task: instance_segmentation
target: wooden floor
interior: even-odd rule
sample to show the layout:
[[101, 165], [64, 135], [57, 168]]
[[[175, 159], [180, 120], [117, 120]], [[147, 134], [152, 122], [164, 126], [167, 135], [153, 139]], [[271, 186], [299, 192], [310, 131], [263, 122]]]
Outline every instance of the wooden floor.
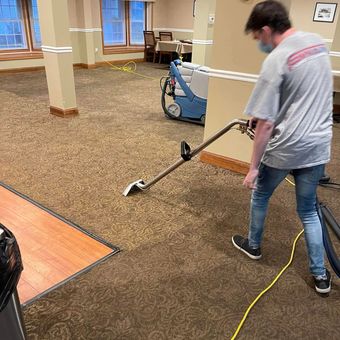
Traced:
[[19, 296], [21, 303], [27, 302], [33, 298], [73, 275], [83, 270], [97, 261], [116, 251], [98, 241], [39, 207], [2, 186], [0, 186], [0, 222], [13, 232], [18, 242], [22, 257], [24, 267], [18, 287]]

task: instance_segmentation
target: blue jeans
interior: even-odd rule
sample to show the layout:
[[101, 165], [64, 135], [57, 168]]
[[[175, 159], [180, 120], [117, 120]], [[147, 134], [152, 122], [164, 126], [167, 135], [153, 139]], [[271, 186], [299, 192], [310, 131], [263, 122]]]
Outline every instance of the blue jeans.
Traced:
[[[325, 275], [324, 256], [324, 250], [321, 224], [318, 215], [316, 205], [316, 191], [318, 183], [324, 173], [325, 165], [319, 165], [313, 167], [291, 170], [295, 180], [295, 187], [297, 207], [297, 211], [304, 227], [305, 238], [308, 252], [310, 272], [314, 275]], [[261, 243], [264, 229], [264, 224], [268, 206], [269, 199], [276, 188], [290, 172], [290, 170], [277, 169], [261, 164], [259, 170], [259, 175], [257, 179], [257, 187], [252, 193], [250, 214], [249, 233], [248, 237], [249, 241], [250, 248], [259, 248]]]

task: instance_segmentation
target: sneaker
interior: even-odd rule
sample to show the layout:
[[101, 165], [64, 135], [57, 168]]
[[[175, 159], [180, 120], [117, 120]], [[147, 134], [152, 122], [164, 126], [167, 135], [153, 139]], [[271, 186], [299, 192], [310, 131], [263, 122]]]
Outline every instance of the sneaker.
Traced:
[[261, 252], [261, 248], [255, 248], [257, 249], [250, 248], [249, 243], [247, 238], [243, 238], [242, 236], [238, 235], [234, 235], [232, 238], [232, 242], [235, 247], [240, 250], [252, 259], [257, 260], [259, 260], [262, 256]]
[[331, 276], [330, 272], [326, 269], [326, 274], [324, 275], [317, 276], [313, 276], [315, 285], [315, 288], [317, 292], [322, 294], [329, 293], [331, 289]]

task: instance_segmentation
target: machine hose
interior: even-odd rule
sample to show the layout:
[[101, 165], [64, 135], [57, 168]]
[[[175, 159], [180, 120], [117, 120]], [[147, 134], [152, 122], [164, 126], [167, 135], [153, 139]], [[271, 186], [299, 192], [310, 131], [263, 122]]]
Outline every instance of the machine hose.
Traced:
[[[340, 261], [336, 253], [332, 243], [331, 240], [325, 221], [329, 224], [334, 226], [332, 228], [334, 227], [336, 231], [336, 228], [339, 227], [334, 224], [335, 220], [332, 220], [333, 216], [330, 220], [330, 216], [328, 214], [327, 208], [321, 203], [317, 203], [317, 209], [322, 228], [323, 240], [325, 250], [330, 264], [333, 270], [338, 277], [340, 277]], [[326, 210], [326, 215], [324, 215], [324, 214]]]

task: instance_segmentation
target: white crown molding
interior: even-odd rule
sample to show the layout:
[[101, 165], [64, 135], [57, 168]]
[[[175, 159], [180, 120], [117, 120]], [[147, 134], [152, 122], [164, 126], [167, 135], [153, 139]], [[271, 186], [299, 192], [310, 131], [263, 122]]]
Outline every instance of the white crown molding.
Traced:
[[213, 44], [213, 40], [207, 40], [193, 39], [192, 42], [193, 44], [198, 45], [211, 45]]
[[154, 31], [167, 31], [178, 32], [182, 32], [193, 33], [193, 29], [185, 29], [169, 28], [153, 28]]
[[43, 52], [58, 53], [72, 53], [72, 47], [60, 47], [48, 46], [45, 45], [41, 46]]
[[[252, 74], [239, 72], [224, 70], [212, 69], [212, 68], [208, 70], [209, 76], [209, 77], [214, 78], [220, 78], [225, 79], [242, 81], [247, 82], [256, 83], [260, 75], [256, 74]], [[332, 74], [336, 76], [340, 76], [340, 71], [338, 70], [332, 70]], [[340, 58], [340, 52], [333, 52], [336, 53]]]
[[340, 52], [336, 51], [330, 51], [329, 54], [330, 56], [335, 57], [340, 57]]
[[89, 33], [96, 32], [100, 32], [103, 30], [100, 28], [69, 28], [69, 31], [72, 32], [82, 32]]
[[238, 80], [247, 82], [256, 83], [257, 79], [258, 79], [259, 75], [255, 74], [251, 74], [238, 72], [224, 70], [210, 69], [209, 72], [209, 77], [216, 78], [228, 79], [233, 80]]
[[[256, 83], [258, 79], [259, 75], [254, 74], [240, 73], [242, 72], [226, 71], [222, 70], [210, 69], [208, 73], [209, 73], [209, 77], [214, 78], [220, 78], [225, 79], [242, 81], [247, 82]], [[332, 74], [335, 76], [340, 76], [340, 71], [338, 70], [332, 70]]]

